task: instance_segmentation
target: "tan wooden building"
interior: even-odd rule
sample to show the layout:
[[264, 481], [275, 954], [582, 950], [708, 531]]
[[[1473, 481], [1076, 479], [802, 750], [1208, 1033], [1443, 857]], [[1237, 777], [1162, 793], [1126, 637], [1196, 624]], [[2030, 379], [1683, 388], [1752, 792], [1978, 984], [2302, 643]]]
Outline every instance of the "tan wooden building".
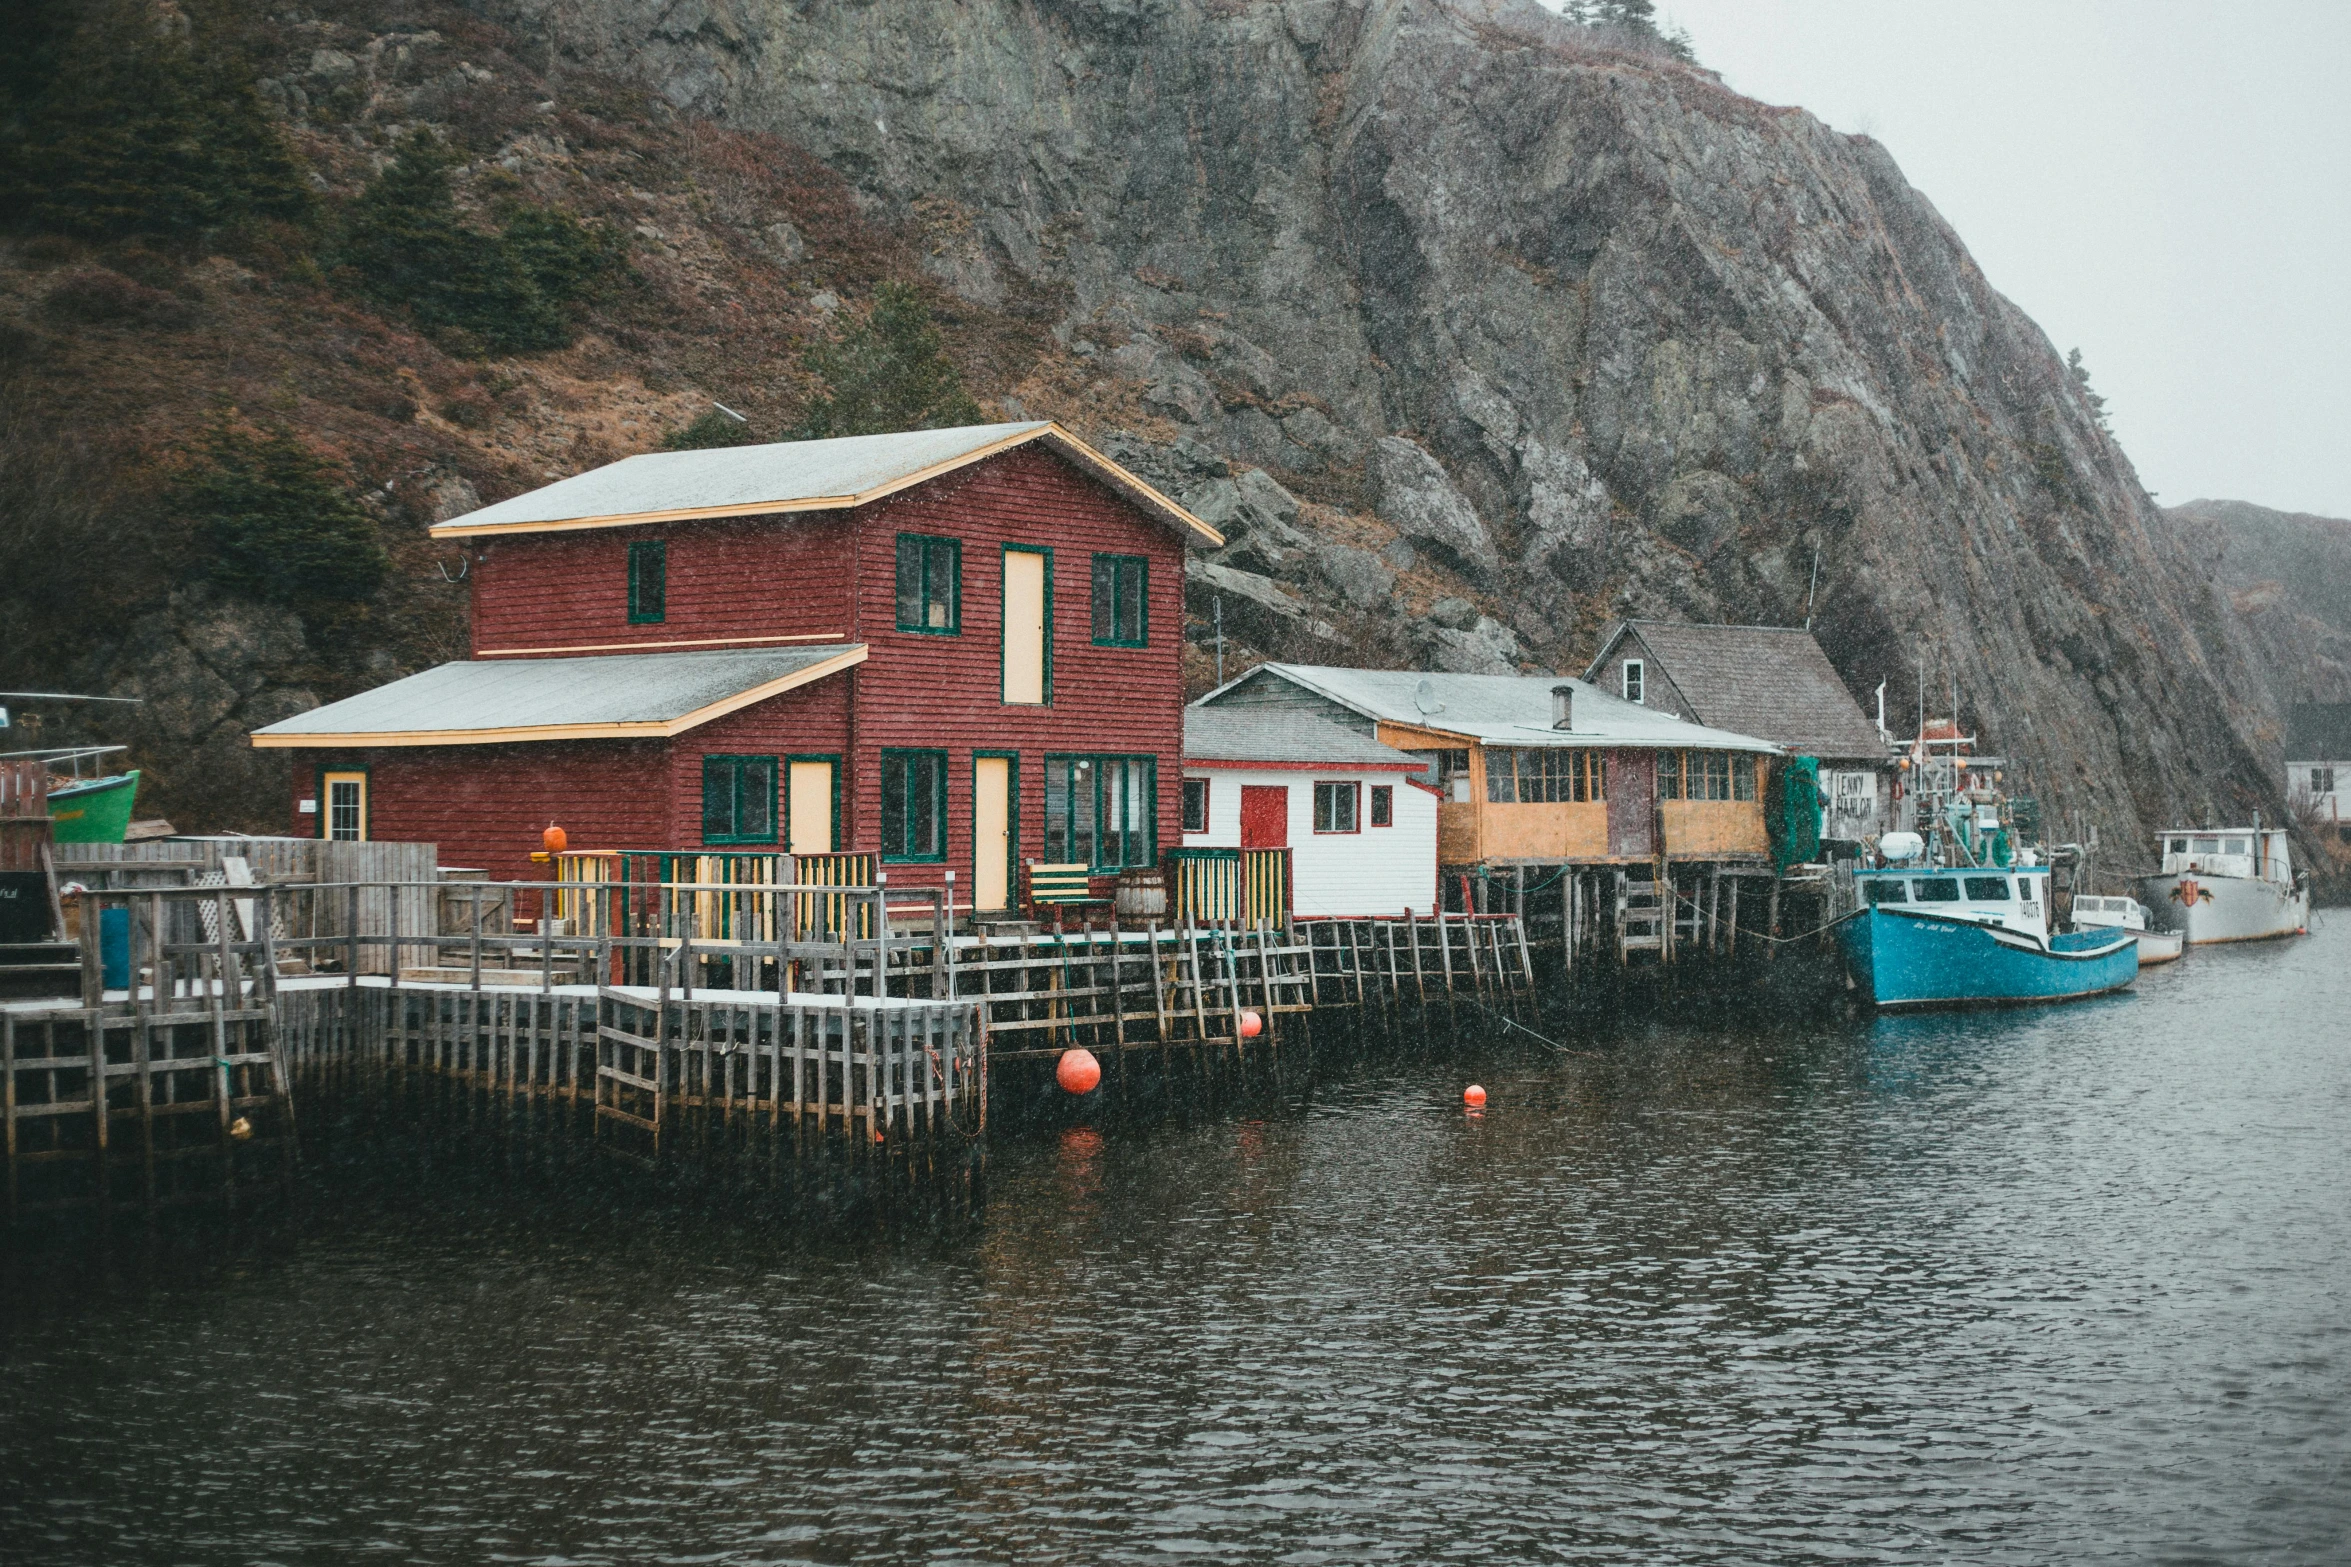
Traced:
[[1201, 707], [1280, 709], [1324, 718], [1422, 760], [1420, 780], [1439, 789], [1437, 857], [1441, 867], [1619, 866], [1700, 863], [1755, 865], [1768, 861], [1764, 775], [1781, 748], [1749, 735], [1695, 724], [1568, 678], [1416, 673], [1268, 663], [1201, 698]]

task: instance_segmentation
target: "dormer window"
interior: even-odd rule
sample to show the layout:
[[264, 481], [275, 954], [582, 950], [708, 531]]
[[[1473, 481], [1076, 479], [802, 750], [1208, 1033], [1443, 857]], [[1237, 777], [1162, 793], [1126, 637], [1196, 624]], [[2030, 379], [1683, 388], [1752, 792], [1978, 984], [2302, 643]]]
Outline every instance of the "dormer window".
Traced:
[[1622, 667], [1622, 687], [1623, 699], [1629, 703], [1644, 704], [1645, 669], [1643, 660], [1629, 658]]

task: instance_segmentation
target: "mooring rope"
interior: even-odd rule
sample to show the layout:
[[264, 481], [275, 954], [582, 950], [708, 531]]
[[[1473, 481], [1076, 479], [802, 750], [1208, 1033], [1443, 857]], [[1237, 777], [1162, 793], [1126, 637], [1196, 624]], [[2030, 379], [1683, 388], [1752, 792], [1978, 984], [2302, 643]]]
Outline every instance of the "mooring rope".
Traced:
[[1572, 1049], [1532, 1029], [1512, 1018], [1489, 1007], [1473, 998], [1469, 998], [1469, 1004], [1507, 1026], [1527, 1035], [1557, 1053], [1583, 1059], [1601, 1059], [1596, 1053]]

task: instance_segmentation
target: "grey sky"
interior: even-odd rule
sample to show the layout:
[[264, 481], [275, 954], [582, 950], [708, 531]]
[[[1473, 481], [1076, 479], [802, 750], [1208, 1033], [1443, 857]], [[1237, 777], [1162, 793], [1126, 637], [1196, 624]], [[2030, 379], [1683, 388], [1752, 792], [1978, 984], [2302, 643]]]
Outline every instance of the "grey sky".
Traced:
[[1690, 31], [1700, 60], [1743, 94], [1808, 109], [1839, 130], [1876, 136], [1963, 238], [1993, 284], [2037, 320], [2061, 352], [2078, 345], [2117, 432], [2148, 487], [2167, 505], [2206, 495], [2351, 518], [2351, 62], [2351, 2], [2189, 4], [2160, 0], [1900, 0], [1660, 0], [1659, 12]]

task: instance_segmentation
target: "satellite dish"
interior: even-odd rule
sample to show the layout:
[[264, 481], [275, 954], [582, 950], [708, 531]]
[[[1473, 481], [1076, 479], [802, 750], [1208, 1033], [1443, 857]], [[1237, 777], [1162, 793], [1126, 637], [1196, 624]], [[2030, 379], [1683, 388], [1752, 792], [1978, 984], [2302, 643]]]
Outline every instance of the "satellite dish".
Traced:
[[1417, 684], [1414, 695], [1414, 702], [1417, 709], [1423, 715], [1431, 715], [1444, 711], [1444, 704], [1436, 698], [1433, 683], [1430, 679], [1423, 677]]

